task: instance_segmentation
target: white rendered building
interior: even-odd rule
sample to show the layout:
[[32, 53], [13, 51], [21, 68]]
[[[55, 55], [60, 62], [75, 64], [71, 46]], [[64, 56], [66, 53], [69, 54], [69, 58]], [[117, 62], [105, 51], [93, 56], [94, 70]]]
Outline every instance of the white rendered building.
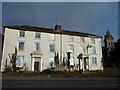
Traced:
[[1, 66], [1, 70], [4, 71], [4, 69], [6, 62], [9, 66], [10, 61], [8, 53], [9, 54], [14, 53], [15, 49], [16, 46], [18, 51], [17, 56], [16, 66], [19, 67], [23, 67], [24, 63], [26, 63], [26, 67], [27, 65], [29, 71], [42, 71], [46, 69], [52, 67], [50, 66], [55, 67], [55, 63], [54, 59], [55, 53], [59, 53], [59, 57], [60, 63], [62, 63], [64, 57], [67, 61], [68, 60], [67, 55], [68, 52], [71, 52], [70, 57], [70, 66], [72, 65], [74, 68], [74, 70], [79, 70], [79, 64], [78, 55], [82, 53], [83, 58], [81, 59], [80, 60], [80, 69], [87, 70], [103, 70], [102, 62], [102, 52], [101, 37], [99, 36], [87, 33], [78, 32], [65, 30], [62, 30], [61, 25], [57, 25], [56, 24], [55, 29], [37, 27], [29, 26], [4, 26], [3, 35], [4, 35], [3, 48], [2, 59]]

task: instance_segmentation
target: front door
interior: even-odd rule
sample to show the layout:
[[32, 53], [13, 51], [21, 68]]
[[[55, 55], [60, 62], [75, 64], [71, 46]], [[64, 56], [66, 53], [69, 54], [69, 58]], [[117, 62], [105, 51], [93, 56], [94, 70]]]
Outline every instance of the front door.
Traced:
[[86, 64], [86, 59], [84, 59], [84, 69], [86, 72], [87, 67], [86, 69], [87, 62]]
[[34, 71], [39, 71], [39, 61], [34, 61]]
[[39, 57], [34, 57], [33, 60], [33, 71], [40, 71], [41, 69], [41, 58]]
[[89, 70], [89, 65], [88, 58], [90, 57], [84, 57], [84, 71]]

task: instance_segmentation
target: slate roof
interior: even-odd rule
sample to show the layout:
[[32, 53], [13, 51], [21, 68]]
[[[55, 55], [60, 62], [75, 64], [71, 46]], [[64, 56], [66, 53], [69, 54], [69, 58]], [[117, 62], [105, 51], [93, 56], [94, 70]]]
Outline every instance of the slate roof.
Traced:
[[59, 34], [69, 35], [76, 36], [91, 37], [96, 38], [103, 38], [101, 36], [95, 35], [93, 34], [80, 32], [67, 30], [57, 30], [50, 28], [37, 27], [33, 26], [17, 25], [15, 26], [2, 26], [5, 28], [15, 29], [27, 31], [31, 31], [42, 32], [50, 33]]

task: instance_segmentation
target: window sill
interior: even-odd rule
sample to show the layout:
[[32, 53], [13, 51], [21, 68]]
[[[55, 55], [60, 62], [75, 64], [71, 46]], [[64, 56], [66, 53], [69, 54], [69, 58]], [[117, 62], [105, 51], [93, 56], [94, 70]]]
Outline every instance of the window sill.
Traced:
[[19, 52], [24, 52], [24, 50], [16, 50]]
[[26, 38], [24, 37], [20, 37], [20, 36], [17, 38]]
[[40, 40], [41, 40], [41, 38], [35, 38], [33, 39]]
[[97, 66], [97, 64], [92, 64], [92, 66]]
[[56, 41], [54, 40], [48, 40], [51, 41]]
[[50, 51], [50, 53], [55, 53], [55, 51]]

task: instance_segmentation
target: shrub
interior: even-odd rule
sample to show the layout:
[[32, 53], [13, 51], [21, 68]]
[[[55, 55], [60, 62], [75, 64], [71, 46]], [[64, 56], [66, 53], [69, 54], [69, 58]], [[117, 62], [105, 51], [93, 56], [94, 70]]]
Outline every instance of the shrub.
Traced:
[[8, 64], [8, 66], [5, 66], [4, 72], [12, 72], [12, 66], [11, 68]]
[[54, 71], [51, 69], [46, 69], [41, 72], [47, 73], [50, 73]]

